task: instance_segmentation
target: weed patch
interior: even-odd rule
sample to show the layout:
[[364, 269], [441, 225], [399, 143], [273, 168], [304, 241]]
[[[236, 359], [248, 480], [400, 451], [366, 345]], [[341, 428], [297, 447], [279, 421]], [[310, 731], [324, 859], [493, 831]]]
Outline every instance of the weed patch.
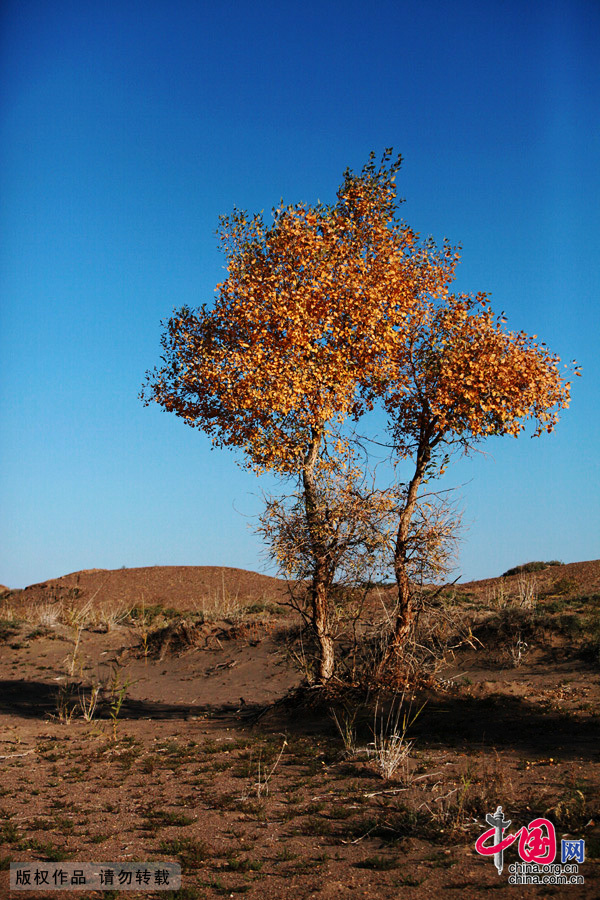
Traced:
[[171, 854], [177, 857], [184, 869], [196, 869], [202, 867], [212, 856], [212, 851], [204, 841], [191, 838], [164, 840], [160, 842], [159, 847], [160, 852], [166, 854]]
[[368, 869], [380, 871], [387, 871], [398, 867], [400, 864], [398, 859], [394, 857], [386, 857], [378, 855], [374, 855], [366, 858], [353, 864], [356, 868]]

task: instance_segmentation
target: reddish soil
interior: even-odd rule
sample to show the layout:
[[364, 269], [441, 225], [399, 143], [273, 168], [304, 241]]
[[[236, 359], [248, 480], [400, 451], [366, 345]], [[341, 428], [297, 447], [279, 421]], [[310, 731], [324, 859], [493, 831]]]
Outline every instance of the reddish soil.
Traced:
[[95, 569], [85, 570], [33, 585], [18, 593], [19, 602], [26, 605], [50, 601], [56, 602], [80, 598], [93, 601], [96, 608], [141, 605], [149, 606], [159, 604], [181, 610], [194, 610], [201, 601], [227, 598], [246, 604], [266, 599], [276, 600], [286, 595], [285, 583], [275, 578], [236, 568], [199, 566], [157, 566], [151, 567], [111, 570]]
[[[411, 703], [410, 758], [386, 781], [366, 747], [373, 740], [374, 706], [358, 691], [297, 689], [303, 678], [292, 658], [297, 621], [285, 602], [286, 585], [275, 579], [235, 569], [168, 567], [78, 573], [3, 595], [0, 605], [0, 897], [8, 897], [9, 861], [180, 860], [183, 872], [180, 892], [126, 892], [112, 897], [178, 897], [183, 900], [245, 894], [250, 898], [426, 898], [442, 895], [478, 898], [491, 888], [499, 898], [600, 897], [600, 732], [597, 715], [600, 689], [600, 561], [552, 567], [534, 575], [535, 604], [527, 608], [525, 579], [518, 576], [455, 586], [452, 610], [473, 629], [470, 643], [446, 651], [445, 659]], [[519, 859], [514, 846], [507, 851], [502, 875], [473, 846], [499, 804], [514, 831], [541, 815], [555, 824], [558, 837], [585, 838], [587, 859], [579, 868], [584, 885], [516, 886], [508, 883], [508, 867]], [[356, 711], [356, 747], [348, 754], [330, 712], [342, 723]], [[111, 898], [111, 893], [18, 891], [13, 897]], [[100, 688], [97, 708], [87, 722], [82, 714], [95, 686]]]

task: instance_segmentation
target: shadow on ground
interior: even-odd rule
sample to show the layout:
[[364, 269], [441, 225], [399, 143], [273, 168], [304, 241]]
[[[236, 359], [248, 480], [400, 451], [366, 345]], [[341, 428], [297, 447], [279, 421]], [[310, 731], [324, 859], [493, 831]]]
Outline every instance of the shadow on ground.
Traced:
[[[417, 739], [420, 749], [500, 747], [522, 753], [549, 753], [560, 750], [561, 757], [576, 756], [596, 760], [600, 755], [600, 724], [596, 717], [577, 718], [555, 710], [543, 710], [526, 699], [497, 694], [482, 698], [430, 694], [422, 712], [410, 730], [410, 737]], [[269, 727], [276, 725], [293, 733], [337, 735], [328, 708], [304, 708], [291, 698], [284, 698], [269, 706], [250, 704], [193, 705], [164, 703], [146, 700], [124, 699], [118, 714], [119, 721], [146, 719], [187, 720], [191, 718], [231, 719], [239, 727], [251, 727], [261, 721]], [[62, 686], [45, 682], [21, 680], [0, 680], [0, 712], [31, 718], [57, 717]], [[95, 719], [111, 719], [110, 701], [104, 700], [97, 708]], [[77, 702], [77, 685], [71, 685], [70, 704]]]

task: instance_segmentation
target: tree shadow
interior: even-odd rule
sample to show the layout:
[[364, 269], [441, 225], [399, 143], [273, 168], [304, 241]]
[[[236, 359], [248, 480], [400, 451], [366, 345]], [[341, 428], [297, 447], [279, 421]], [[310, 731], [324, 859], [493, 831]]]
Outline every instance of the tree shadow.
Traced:
[[[431, 693], [413, 702], [413, 713], [427, 700], [425, 707], [410, 728], [408, 738], [417, 740], [420, 749], [480, 749], [493, 747], [525, 754], [544, 754], [591, 759], [600, 759], [600, 723], [595, 716], [576, 717], [554, 710], [544, 710], [523, 698], [494, 694], [484, 698]], [[194, 717], [227, 720], [242, 729], [258, 726], [283, 730], [300, 735], [337, 735], [330, 711], [332, 703], [303, 705], [296, 692], [266, 706], [249, 702], [243, 704], [195, 705], [166, 703], [125, 697], [118, 713], [119, 720], [187, 720]], [[31, 718], [45, 718], [58, 715], [61, 699], [65, 699], [64, 686], [40, 681], [0, 680], [0, 712]], [[111, 699], [104, 698], [97, 706], [94, 719], [111, 719]], [[75, 709], [75, 719], [81, 715], [77, 709], [78, 685], [74, 682], [67, 697], [68, 704]], [[361, 717], [365, 729], [372, 725], [372, 713], [365, 712]]]
[[[526, 754], [600, 760], [600, 722], [597, 716], [573, 716], [561, 711], [544, 709], [525, 698], [494, 694], [481, 698], [462, 695], [451, 696], [430, 690], [415, 698], [411, 705], [406, 702], [398, 717], [401, 728], [405, 712], [408, 721], [414, 720], [408, 729], [407, 738], [416, 740], [419, 750], [481, 750], [494, 748]], [[305, 735], [329, 734], [339, 739], [339, 733], [331, 715], [331, 708], [352, 712], [356, 706], [345, 702], [342, 693], [337, 702], [326, 702], [303, 708], [295, 703], [296, 697], [283, 698], [258, 715], [265, 724]], [[360, 710], [360, 701], [355, 723], [362, 738], [372, 740], [374, 725], [374, 702]], [[385, 724], [392, 699], [378, 707]]]
[[[50, 716], [58, 716], [61, 705], [75, 710], [74, 719], [81, 718], [81, 711], [78, 707], [78, 690], [81, 689], [89, 697], [90, 690], [89, 686], [72, 682], [66, 691], [64, 685], [36, 681], [17, 681], [5, 680], [0, 682], [0, 713], [10, 714], [31, 718], [46, 718]], [[147, 700], [141, 700], [125, 697], [119, 707], [118, 716], [119, 720], [160, 719], [173, 719], [186, 720], [191, 717], [210, 716], [234, 717], [241, 710], [239, 704], [199, 705], [173, 704]], [[110, 697], [105, 695], [98, 700], [93, 719], [112, 719], [112, 703]], [[262, 707], [248, 705], [244, 707], [248, 717], [262, 709]]]
[[461, 746], [487, 748], [494, 747], [521, 752], [551, 754], [560, 751], [561, 756], [599, 758], [600, 740], [600, 724], [595, 716], [576, 717], [556, 710], [545, 710], [525, 698], [494, 694], [484, 698], [464, 696], [450, 697], [433, 694], [428, 698], [427, 705], [411, 731], [412, 735], [419, 740], [419, 745], [436, 749]]

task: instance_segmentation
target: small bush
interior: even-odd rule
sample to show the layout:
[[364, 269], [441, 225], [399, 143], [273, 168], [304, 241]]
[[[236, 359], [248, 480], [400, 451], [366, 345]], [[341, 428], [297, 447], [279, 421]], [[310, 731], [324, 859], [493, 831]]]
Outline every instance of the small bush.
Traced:
[[19, 626], [14, 620], [8, 619], [0, 619], [0, 640], [6, 640], [14, 636], [19, 630]]
[[580, 616], [574, 613], [565, 612], [559, 615], [557, 619], [557, 625], [558, 629], [561, 633], [574, 636], [579, 635], [584, 631], [584, 624]]
[[204, 841], [190, 838], [185, 838], [161, 841], [159, 848], [161, 853], [176, 855], [179, 859], [183, 869], [193, 869], [200, 868], [212, 855], [212, 851]]
[[160, 604], [150, 605], [147, 606], [138, 604], [131, 609], [129, 613], [131, 619], [135, 621], [140, 621], [144, 624], [149, 625], [153, 623], [155, 619], [163, 619], [168, 620], [177, 619], [182, 617], [182, 612], [170, 607], [165, 607]]
[[583, 650], [585, 656], [589, 658], [592, 663], [596, 665], [600, 665], [600, 615], [597, 614], [584, 617], [584, 625], [585, 637]]
[[536, 617], [534, 611], [526, 608], [516, 607], [505, 607], [500, 610], [495, 618], [498, 636], [504, 639], [511, 639], [516, 635], [531, 638], [535, 636], [536, 630]]
[[551, 566], [565, 565], [562, 561], [554, 560], [549, 561], [532, 561], [512, 568], [503, 573], [502, 577], [506, 577], [522, 573], [528, 573], [541, 571]]
[[19, 831], [15, 824], [11, 822], [6, 822], [0, 830], [0, 838], [7, 843], [16, 843], [20, 837]]
[[566, 595], [575, 591], [579, 588], [578, 582], [567, 577], [563, 577], [555, 580], [546, 590], [544, 596], [553, 597]]

